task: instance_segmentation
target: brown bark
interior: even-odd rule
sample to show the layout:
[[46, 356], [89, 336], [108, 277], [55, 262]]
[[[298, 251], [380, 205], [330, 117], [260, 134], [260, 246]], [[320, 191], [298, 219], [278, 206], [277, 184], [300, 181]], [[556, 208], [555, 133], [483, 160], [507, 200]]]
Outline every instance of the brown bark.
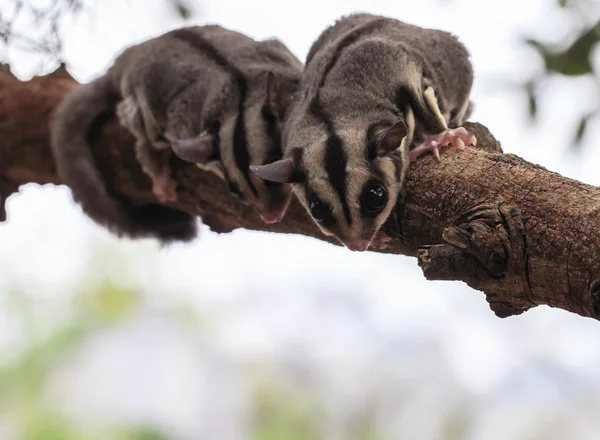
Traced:
[[[511, 155], [496, 152], [499, 146], [483, 125], [471, 124], [469, 128], [478, 136], [480, 148], [445, 149], [440, 163], [427, 156], [410, 167], [404, 200], [384, 227], [393, 240], [383, 252], [416, 256], [426, 278], [433, 280], [462, 280], [472, 287], [484, 292], [492, 310], [501, 317], [518, 314], [540, 304], [561, 308], [585, 316], [600, 319], [600, 266], [597, 262], [600, 252], [600, 189], [564, 177]], [[22, 184], [30, 182], [60, 184], [49, 147], [49, 135], [53, 111], [64, 95], [78, 85], [63, 72], [21, 83], [7, 72], [0, 72], [0, 193], [3, 199]], [[295, 202], [282, 223], [265, 226], [253, 212], [230, 195], [222, 181], [212, 174], [178, 161], [175, 165], [175, 176], [180, 186], [180, 201], [171, 206], [198, 215], [215, 232], [228, 232], [238, 228], [307, 235], [326, 240], [300, 207]], [[104, 126], [93, 147], [98, 163], [112, 191], [136, 204], [157, 204], [151, 192], [149, 179], [143, 174], [134, 157], [132, 137], [113, 121]]]

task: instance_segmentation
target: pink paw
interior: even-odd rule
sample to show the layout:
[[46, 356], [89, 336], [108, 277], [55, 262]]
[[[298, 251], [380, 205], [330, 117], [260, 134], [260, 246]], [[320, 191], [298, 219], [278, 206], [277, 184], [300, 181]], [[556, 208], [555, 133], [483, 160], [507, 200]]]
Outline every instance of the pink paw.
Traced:
[[161, 203], [176, 202], [177, 200], [176, 181], [169, 177], [164, 177], [160, 176], [158, 179], [153, 182], [153, 193]]
[[439, 148], [451, 145], [458, 148], [463, 148], [467, 145], [475, 146], [477, 141], [475, 137], [462, 127], [454, 129], [449, 129], [442, 133], [431, 137], [413, 149], [409, 153], [409, 158], [411, 162], [416, 161], [419, 156], [427, 152], [431, 151], [438, 160], [440, 159], [439, 154]]

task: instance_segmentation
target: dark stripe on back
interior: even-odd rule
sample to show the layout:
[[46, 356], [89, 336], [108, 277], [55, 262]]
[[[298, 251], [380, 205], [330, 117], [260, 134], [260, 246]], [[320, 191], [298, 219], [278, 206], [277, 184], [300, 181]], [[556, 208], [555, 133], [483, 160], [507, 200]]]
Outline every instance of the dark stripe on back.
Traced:
[[221, 157], [220, 152], [220, 133], [221, 123], [218, 121], [211, 121], [206, 124], [206, 129], [209, 133], [213, 135], [213, 152], [209, 160], [216, 160], [220, 161]]
[[243, 74], [238, 68], [234, 66], [208, 41], [197, 33], [189, 29], [178, 29], [171, 34], [206, 54], [218, 65], [222, 67], [232, 75], [237, 86], [239, 95], [238, 110], [235, 125], [233, 140], [233, 150], [235, 162], [255, 196], [257, 195], [257, 191], [251, 180], [249, 174], [250, 158], [246, 136], [244, 112], [248, 89], [247, 83]]
[[240, 97], [239, 99], [238, 112], [235, 125], [234, 134], [233, 151], [236, 164], [242, 173], [247, 183], [256, 197], [258, 192], [249, 177], [250, 158], [246, 136], [244, 112], [244, 106], [247, 95], [247, 86], [246, 82], [243, 78], [239, 79], [235, 78], [238, 85]]
[[424, 129], [429, 133], [438, 133], [444, 130], [445, 127], [441, 124], [436, 115], [432, 112], [430, 110], [425, 103], [418, 99], [415, 91], [411, 91], [405, 84], [396, 90], [396, 104], [400, 110], [406, 114], [406, 108], [407, 104], [410, 105], [415, 117], [422, 124]]
[[267, 153], [266, 163], [270, 163], [278, 160], [282, 158], [281, 138], [277, 122], [277, 118], [273, 113], [270, 107], [265, 104], [262, 109], [261, 115], [265, 125], [265, 132], [267, 135], [267, 139], [269, 146]]
[[329, 59], [323, 70], [320, 82], [319, 83], [319, 88], [323, 87], [326, 80], [327, 76], [338, 60], [344, 49], [351, 45], [361, 37], [377, 29], [378, 26], [387, 19], [376, 19], [359, 26], [344, 36], [338, 44], [335, 50]]
[[[265, 104], [262, 108], [261, 115], [265, 125], [264, 129], [267, 137], [268, 148], [265, 163], [271, 163], [276, 161], [282, 159], [283, 155], [282, 156], [281, 138], [277, 123], [277, 118], [273, 113], [270, 107]], [[279, 183], [268, 181], [263, 181], [266, 187], [280, 186]]]

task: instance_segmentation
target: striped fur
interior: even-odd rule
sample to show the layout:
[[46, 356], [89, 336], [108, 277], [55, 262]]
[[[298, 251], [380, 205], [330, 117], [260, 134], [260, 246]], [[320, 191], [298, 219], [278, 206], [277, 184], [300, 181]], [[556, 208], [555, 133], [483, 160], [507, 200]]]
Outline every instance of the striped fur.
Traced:
[[276, 116], [269, 105], [267, 73], [272, 71], [284, 86], [285, 93], [293, 94], [299, 85], [302, 65], [278, 40], [255, 41], [241, 34], [226, 30], [218, 26], [206, 26], [176, 30], [171, 34], [207, 55], [229, 79], [225, 86], [229, 94], [220, 105], [220, 114], [212, 117], [219, 121], [219, 129], [214, 138], [214, 160], [207, 164], [198, 164], [202, 168], [211, 169], [224, 177], [230, 190], [243, 202], [251, 206], [265, 218], [274, 216], [281, 219], [288, 205], [290, 197], [289, 187], [264, 181], [249, 173], [249, 164], [263, 164], [281, 158], [281, 127], [283, 115]]
[[[182, 225], [181, 216], [170, 215], [156, 218], [155, 222], [145, 221], [132, 207], [109, 194], [99, 173], [90, 173], [95, 166], [86, 135], [102, 114], [116, 111], [122, 124], [137, 137], [136, 152], [143, 169], [154, 181], [169, 176], [169, 145], [203, 146], [185, 157], [201, 158], [198, 166], [212, 170], [226, 180], [228, 186], [243, 202], [252, 206], [268, 222], [279, 221], [289, 204], [290, 190], [286, 185], [265, 182], [248, 172], [250, 163], [262, 164], [281, 158], [281, 128], [287, 104], [298, 86], [302, 70], [302, 63], [278, 40], [256, 41], [242, 34], [214, 25], [178, 29], [127, 49], [119, 56], [106, 74], [93, 83], [83, 86], [66, 100], [59, 110], [52, 144], [59, 172], [86, 213], [93, 219], [118, 234], [132, 237], [153, 236], [163, 240], [189, 239], [195, 235], [194, 218], [187, 219], [182, 226], [171, 226], [172, 220]], [[278, 88], [269, 87], [268, 78], [275, 78]]]
[[[440, 31], [422, 29], [396, 20], [365, 14], [354, 14], [341, 19], [319, 37], [309, 52], [301, 86], [305, 93], [292, 105], [283, 136], [285, 161], [293, 161], [293, 175], [304, 177], [286, 179], [293, 184], [294, 193], [326, 234], [335, 236], [344, 244], [356, 250], [364, 250], [373, 239], [394, 208], [406, 174], [409, 147], [428, 135], [441, 132], [446, 126], [429, 107], [423, 92], [428, 85], [434, 88], [442, 114], [451, 127], [460, 125], [466, 117], [473, 74], [466, 49], [451, 35]], [[375, 210], [366, 201], [368, 193], [387, 194], [386, 203]], [[269, 167], [283, 169], [279, 164], [271, 164], [258, 171], [266, 179], [272, 174]]]

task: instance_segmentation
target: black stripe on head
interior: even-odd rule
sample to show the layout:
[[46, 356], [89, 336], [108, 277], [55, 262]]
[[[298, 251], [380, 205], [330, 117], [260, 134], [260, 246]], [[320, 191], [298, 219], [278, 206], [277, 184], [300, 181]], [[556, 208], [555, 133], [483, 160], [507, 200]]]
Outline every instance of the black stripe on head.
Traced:
[[349, 207], [346, 197], [346, 184], [345, 182], [346, 176], [347, 156], [343, 148], [342, 140], [335, 134], [333, 124], [331, 120], [321, 105], [318, 93], [311, 101], [310, 108], [311, 113], [321, 121], [325, 126], [328, 133], [325, 156], [325, 169], [327, 173], [329, 181], [336, 192], [341, 203], [347, 223], [350, 225], [352, 221]]
[[179, 39], [188, 43], [208, 56], [218, 65], [231, 74], [238, 89], [239, 96], [238, 109], [235, 125], [233, 143], [234, 160], [236, 164], [255, 196], [257, 195], [257, 191], [250, 179], [249, 170], [250, 160], [246, 136], [244, 112], [248, 89], [246, 80], [242, 72], [228, 61], [226, 57], [215, 48], [210, 42], [194, 31], [188, 28], [173, 31], [172, 35]]
[[351, 226], [352, 220], [350, 210], [346, 195], [346, 176], [347, 156], [344, 150], [341, 139], [335, 133], [332, 121], [325, 110], [322, 106], [320, 100], [320, 90], [324, 85], [329, 73], [333, 68], [345, 49], [362, 37], [377, 29], [385, 19], [377, 19], [358, 26], [342, 38], [324, 67], [320, 81], [313, 97], [310, 103], [309, 112], [325, 125], [328, 135], [325, 158], [325, 166], [329, 181], [337, 194], [342, 206], [347, 224]]
[[330, 134], [327, 140], [327, 147], [325, 158], [325, 169], [327, 173], [329, 181], [336, 192], [341, 203], [346, 221], [349, 226], [352, 222], [350, 211], [346, 195], [346, 176], [347, 156], [343, 148], [341, 139], [336, 134]]

